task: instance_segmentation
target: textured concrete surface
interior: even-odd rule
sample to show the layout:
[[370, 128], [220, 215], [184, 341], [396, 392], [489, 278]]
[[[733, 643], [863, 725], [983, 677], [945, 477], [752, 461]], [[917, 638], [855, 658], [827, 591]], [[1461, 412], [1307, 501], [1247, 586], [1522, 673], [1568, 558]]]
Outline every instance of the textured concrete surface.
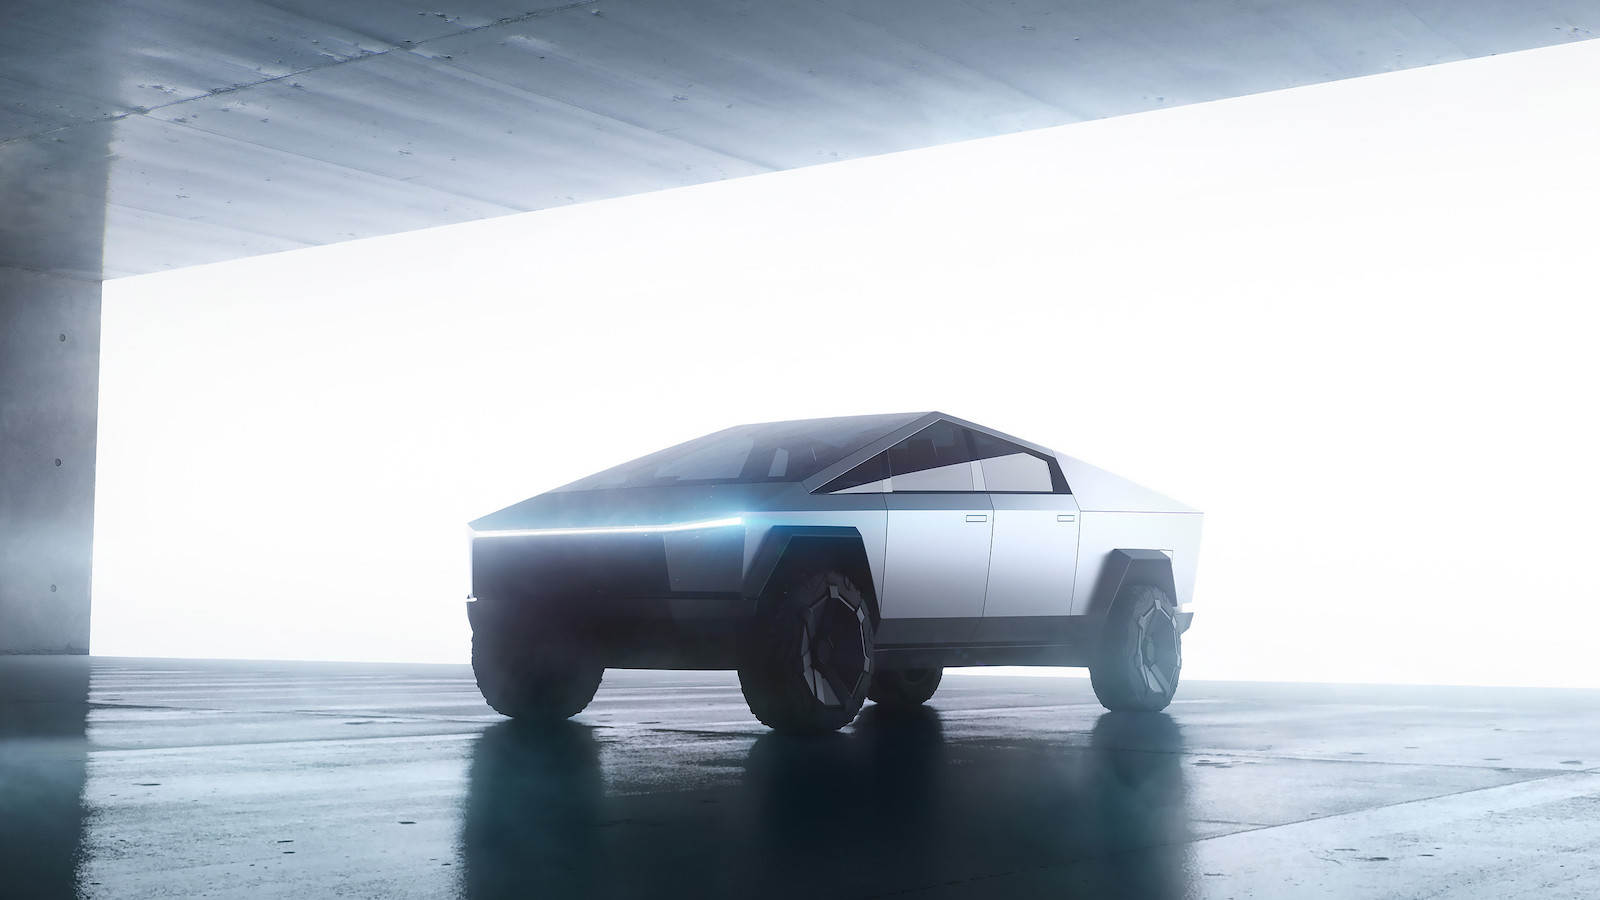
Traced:
[[[0, 48], [0, 265], [114, 277], [477, 219], [1587, 39], [1600, 25], [1598, 0], [1122, 0], [893, 0], [848, 4], [819, 0], [761, 3], [732, 0], [584, 0], [535, 4], [474, 0], [420, 7], [400, 0], [233, 0], [61, 0], [7, 4]], [[64, 240], [39, 237], [35, 219], [65, 206], [107, 211], [103, 270], [99, 228], [84, 228]]]
[[0, 267], [0, 653], [88, 653], [90, 630], [89, 615], [97, 432], [101, 283]]
[[1591, 897], [1600, 866], [1600, 692], [1198, 683], [1186, 685], [1167, 716], [1106, 715], [1081, 679], [950, 676], [927, 710], [896, 717], [870, 706], [845, 734], [797, 741], [767, 733], [746, 711], [731, 673], [610, 672], [593, 705], [570, 724], [542, 731], [511, 724], [483, 707], [465, 667], [7, 657], [0, 665], [0, 885], [6, 897], [881, 897]]

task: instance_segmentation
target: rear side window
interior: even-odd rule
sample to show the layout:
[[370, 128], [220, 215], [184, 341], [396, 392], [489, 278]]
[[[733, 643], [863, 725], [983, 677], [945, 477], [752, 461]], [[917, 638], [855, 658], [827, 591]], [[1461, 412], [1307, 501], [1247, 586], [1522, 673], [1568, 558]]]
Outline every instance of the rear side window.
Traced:
[[937, 422], [842, 475], [821, 490], [826, 493], [943, 492], [978, 492], [1069, 493], [1054, 461], [1035, 452], [987, 434], [966, 429], [949, 422]]
[[1048, 462], [1026, 452], [980, 460], [986, 490], [993, 492], [1052, 492], [1052, 482]]
[[1065, 492], [1064, 478], [1060, 480], [1058, 492], [1056, 465], [1045, 457], [1019, 446], [983, 433], [971, 432], [974, 450], [973, 454], [979, 463], [985, 490], [991, 492], [1015, 492], [1038, 493]]

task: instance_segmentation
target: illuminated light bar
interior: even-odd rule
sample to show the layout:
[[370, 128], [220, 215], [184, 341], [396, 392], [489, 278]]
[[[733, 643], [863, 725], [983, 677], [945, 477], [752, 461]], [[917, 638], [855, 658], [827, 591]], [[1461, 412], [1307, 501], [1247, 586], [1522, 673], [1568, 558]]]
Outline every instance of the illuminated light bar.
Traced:
[[743, 517], [730, 517], [720, 519], [659, 525], [613, 526], [569, 528], [474, 531], [472, 537], [477, 538], [571, 535], [628, 534], [640, 534], [687, 531], [743, 525]]

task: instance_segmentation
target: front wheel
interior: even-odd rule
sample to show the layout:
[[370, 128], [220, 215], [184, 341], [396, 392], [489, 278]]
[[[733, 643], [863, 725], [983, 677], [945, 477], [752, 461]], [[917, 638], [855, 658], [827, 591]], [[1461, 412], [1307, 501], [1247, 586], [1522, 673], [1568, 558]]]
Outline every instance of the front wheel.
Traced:
[[488, 705], [502, 714], [519, 720], [558, 720], [568, 718], [583, 710], [594, 697], [605, 669], [575, 638], [558, 632], [530, 633], [533, 629], [513, 628], [475, 631], [473, 636], [472, 663], [478, 686]]
[[1095, 658], [1090, 667], [1091, 683], [1097, 697], [1108, 710], [1156, 712], [1168, 707], [1177, 689], [1181, 667], [1181, 635], [1173, 603], [1162, 590], [1151, 586], [1137, 585], [1121, 593], [1108, 614]]
[[853, 721], [865, 701], [875, 666], [871, 619], [861, 593], [845, 575], [828, 567], [795, 573], [763, 606], [746, 659], [739, 669], [740, 686], [753, 714], [763, 723], [776, 730], [797, 733], [817, 733], [837, 730]]

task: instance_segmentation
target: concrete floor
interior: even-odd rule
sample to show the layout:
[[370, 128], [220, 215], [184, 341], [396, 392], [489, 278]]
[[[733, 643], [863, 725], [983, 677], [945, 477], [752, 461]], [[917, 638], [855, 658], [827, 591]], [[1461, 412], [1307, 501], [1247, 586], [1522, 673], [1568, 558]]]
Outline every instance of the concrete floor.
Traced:
[[518, 728], [482, 706], [466, 666], [439, 666], [0, 657], [0, 897], [314, 897], [796, 897], [1595, 898], [1600, 882], [1600, 691], [1186, 683], [1168, 716], [1105, 715], [1082, 679], [952, 676], [921, 714], [890, 717], [871, 707], [841, 736], [797, 741], [770, 734], [747, 713], [732, 673], [609, 672], [594, 704], [567, 727], [541, 731]]

